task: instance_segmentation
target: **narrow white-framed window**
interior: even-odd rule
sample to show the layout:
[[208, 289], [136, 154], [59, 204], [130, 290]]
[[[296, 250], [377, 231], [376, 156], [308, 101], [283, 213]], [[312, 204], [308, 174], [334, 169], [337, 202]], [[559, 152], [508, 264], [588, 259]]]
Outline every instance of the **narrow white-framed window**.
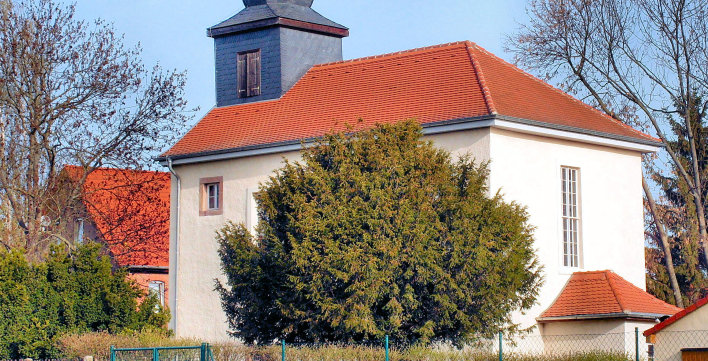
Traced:
[[255, 196], [258, 191], [257, 186], [252, 188], [248, 188], [246, 192], [246, 226], [248, 230], [252, 235], [256, 236], [256, 228], [259, 220], [258, 215], [257, 203], [255, 199]]
[[207, 197], [207, 210], [216, 210], [220, 209], [219, 195], [220, 191], [219, 183], [210, 183], [205, 185], [206, 189]]
[[164, 282], [160, 281], [150, 281], [148, 287], [151, 295], [155, 295], [158, 299], [160, 303], [160, 305], [164, 306], [165, 298], [165, 286]]
[[579, 168], [561, 166], [561, 183], [562, 231], [563, 267], [579, 268], [581, 263], [580, 248], [581, 237], [580, 196]]

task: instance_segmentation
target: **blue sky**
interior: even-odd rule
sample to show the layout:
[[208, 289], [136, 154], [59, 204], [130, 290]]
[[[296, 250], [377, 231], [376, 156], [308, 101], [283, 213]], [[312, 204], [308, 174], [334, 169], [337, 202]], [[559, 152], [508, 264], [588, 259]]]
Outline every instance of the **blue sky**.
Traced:
[[[505, 36], [515, 31], [519, 24], [526, 21], [525, 9], [527, 0], [435, 0], [431, 1], [413, 0], [315, 0], [312, 8], [332, 20], [350, 28], [350, 37], [345, 39], [343, 44], [344, 58], [349, 59], [462, 40], [470, 40], [509, 61], [512, 56], [503, 51]], [[174, 0], [76, 0], [77, 17], [84, 19], [101, 18], [113, 23], [118, 33], [125, 33], [125, 44], [141, 43], [143, 50], [143, 61], [149, 67], [158, 62], [165, 67], [188, 71], [188, 81], [186, 93], [190, 108], [199, 106], [193, 124], [215, 104], [214, 87], [213, 44], [211, 38], [206, 37], [206, 28], [228, 18], [244, 8], [241, 0], [220, 0], [198, 1]]]

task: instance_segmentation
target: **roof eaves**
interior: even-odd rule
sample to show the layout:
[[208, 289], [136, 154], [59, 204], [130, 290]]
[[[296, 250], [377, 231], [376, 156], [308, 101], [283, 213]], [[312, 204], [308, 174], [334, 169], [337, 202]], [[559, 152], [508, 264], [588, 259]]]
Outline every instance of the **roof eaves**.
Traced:
[[542, 323], [560, 321], [584, 320], [597, 319], [626, 318], [636, 319], [655, 320], [667, 315], [664, 314], [646, 313], [634, 312], [618, 312], [617, 313], [589, 314], [557, 316], [541, 317], [536, 318], [537, 321]]
[[509, 116], [498, 114], [494, 116], [497, 119], [523, 124], [536, 126], [550, 129], [559, 130], [595, 136], [616, 140], [625, 141], [654, 147], [663, 148], [664, 144], [660, 141], [656, 141], [643, 137], [639, 138], [603, 132], [582, 128], [558, 124], [544, 122], [528, 119]]
[[692, 305], [680, 311], [663, 321], [659, 323], [653, 327], [643, 332], [643, 336], [649, 336], [654, 334], [660, 331], [701, 307], [708, 304], [708, 296], [699, 300]]
[[[543, 128], [581, 134], [654, 147], [663, 147], [663, 143], [647, 140], [578, 128], [501, 115], [485, 115], [481, 116], [432, 122], [423, 124], [424, 134], [430, 134], [483, 127], [494, 126], [494, 124], [481, 123], [481, 121], [493, 121], [500, 120]], [[301, 144], [310, 144], [319, 137], [309, 137], [307, 138], [259, 144], [225, 149], [181, 154], [164, 154], [153, 159], [165, 165], [169, 158], [174, 161], [182, 161], [174, 164], [185, 163], [195, 163], [203, 161], [232, 159], [256, 155], [270, 154], [291, 151], [296, 151], [300, 149]], [[438, 127], [447, 127], [442, 131], [433, 131]], [[197, 160], [197, 158], [215, 158], [207, 160]], [[184, 162], [188, 159], [195, 159], [192, 161]]]
[[[164, 154], [153, 159], [165, 165], [168, 159], [176, 161], [194, 158], [200, 158], [224, 155], [232, 155], [223, 158], [225, 159], [238, 158], [254, 155], [269, 154], [282, 152], [299, 150], [302, 145], [310, 144], [321, 137], [310, 137], [306, 138], [276, 142], [259, 144], [226, 149], [174, 155]], [[425, 130], [431, 128], [447, 126], [458, 126], [448, 131], [450, 131], [491, 126], [491, 124], [483, 121], [494, 120], [494, 116], [488, 115], [483, 116], [455, 119], [422, 124], [421, 127]], [[240, 156], [234, 156], [238, 153], [242, 153]]]

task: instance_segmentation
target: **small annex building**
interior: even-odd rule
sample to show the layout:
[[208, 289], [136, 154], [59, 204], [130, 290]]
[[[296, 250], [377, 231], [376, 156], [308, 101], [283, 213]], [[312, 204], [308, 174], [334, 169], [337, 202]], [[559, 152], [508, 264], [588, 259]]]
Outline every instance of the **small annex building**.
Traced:
[[[110, 168], [97, 168], [87, 174], [83, 184], [81, 208], [69, 233], [75, 242], [90, 240], [105, 244], [115, 266], [126, 268], [130, 278], [146, 291], [156, 294], [163, 305], [167, 305], [168, 299], [169, 247], [170, 174], [163, 172]], [[82, 167], [75, 166], [66, 166], [65, 171], [72, 180], [80, 180], [84, 172]]]
[[643, 333], [646, 338], [646, 342], [652, 345], [654, 349], [649, 353], [658, 361], [703, 361], [708, 360], [708, 305], [708, 297], [705, 297], [692, 305], [657, 324]]
[[[550, 306], [537, 318], [546, 349], [557, 351], [569, 346], [568, 339], [561, 336], [582, 334], [589, 335], [571, 346], [577, 348], [579, 343], [583, 343], [588, 348], [600, 347], [605, 350], [631, 353], [635, 351], [636, 331], [642, 332], [654, 326], [658, 320], [672, 315], [682, 310], [653, 296], [610, 270], [598, 271], [576, 272], [571, 275], [562, 291]], [[641, 352], [647, 348], [643, 338], [639, 338]]]

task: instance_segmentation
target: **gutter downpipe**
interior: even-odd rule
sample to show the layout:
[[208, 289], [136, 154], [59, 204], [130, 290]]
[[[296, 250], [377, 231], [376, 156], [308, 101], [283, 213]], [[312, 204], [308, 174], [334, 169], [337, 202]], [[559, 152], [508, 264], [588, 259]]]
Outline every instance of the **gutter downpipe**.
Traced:
[[169, 172], [174, 176], [177, 182], [176, 199], [176, 208], [174, 244], [174, 263], [173, 272], [170, 272], [170, 288], [174, 291], [170, 293], [170, 307], [172, 315], [170, 323], [172, 323], [172, 329], [176, 336], [177, 333], [177, 318], [178, 314], [177, 309], [178, 289], [177, 285], [178, 281], [179, 257], [180, 254], [179, 249], [180, 214], [181, 179], [178, 174], [174, 171], [173, 167], [172, 158], [168, 157], [167, 159]]

